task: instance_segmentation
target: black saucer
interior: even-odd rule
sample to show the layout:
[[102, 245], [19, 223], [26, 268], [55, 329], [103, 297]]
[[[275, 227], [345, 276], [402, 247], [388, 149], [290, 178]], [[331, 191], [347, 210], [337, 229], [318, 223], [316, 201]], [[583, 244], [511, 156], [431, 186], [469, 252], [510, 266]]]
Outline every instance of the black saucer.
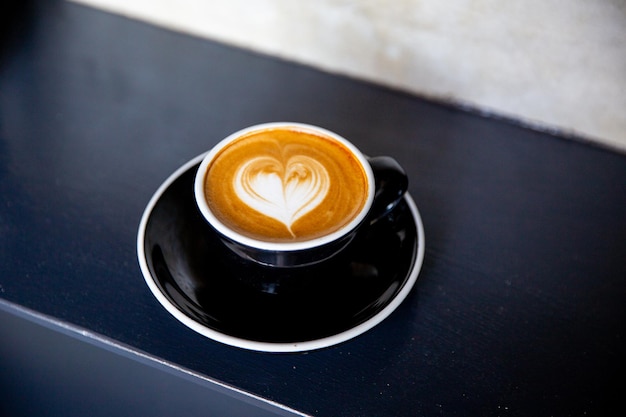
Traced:
[[[146, 282], [157, 299], [170, 313], [187, 326], [206, 336], [224, 343], [254, 350], [280, 352], [309, 350], [332, 345], [359, 335], [382, 321], [405, 299], [417, 278], [424, 254], [424, 237], [421, 219], [413, 201], [408, 195], [385, 217], [362, 233], [339, 255], [314, 267], [281, 269], [264, 266], [244, 260], [225, 247], [212, 229], [207, 225], [196, 207], [193, 192], [194, 175], [203, 154], [187, 163], [168, 178], [155, 194], [145, 210], [138, 233], [138, 257]], [[255, 278], [262, 275], [271, 278], [272, 283], [259, 287]]]

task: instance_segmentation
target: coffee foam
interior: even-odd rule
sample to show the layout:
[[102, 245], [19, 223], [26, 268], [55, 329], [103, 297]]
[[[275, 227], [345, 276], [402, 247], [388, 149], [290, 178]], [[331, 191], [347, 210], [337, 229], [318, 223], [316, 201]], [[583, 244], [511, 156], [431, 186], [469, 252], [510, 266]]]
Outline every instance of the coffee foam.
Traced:
[[256, 239], [273, 242], [289, 242], [309, 240], [326, 235], [341, 229], [359, 214], [367, 201], [369, 190], [367, 176], [357, 157], [345, 146], [332, 138], [304, 130], [281, 128], [274, 128], [249, 133], [229, 144], [216, 155], [208, 168], [205, 178], [205, 193], [210, 209], [220, 222], [240, 234]]
[[232, 186], [237, 196], [250, 207], [267, 216], [282, 222], [287, 228], [292, 236], [296, 237], [291, 228], [292, 224], [315, 208], [324, 200], [330, 187], [330, 179], [327, 170], [316, 160], [310, 157], [302, 155], [294, 155], [286, 161], [281, 161], [273, 157], [263, 156], [254, 157], [242, 165], [237, 171]]

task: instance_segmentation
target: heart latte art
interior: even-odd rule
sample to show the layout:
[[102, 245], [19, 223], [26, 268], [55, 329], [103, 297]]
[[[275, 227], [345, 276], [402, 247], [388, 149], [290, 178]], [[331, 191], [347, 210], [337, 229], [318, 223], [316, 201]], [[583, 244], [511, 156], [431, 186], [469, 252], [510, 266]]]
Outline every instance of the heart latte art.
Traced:
[[358, 158], [345, 145], [331, 137], [300, 129], [283, 127], [254, 131], [236, 139], [217, 152], [206, 171], [204, 187], [206, 200], [212, 213], [224, 225], [242, 235], [269, 242], [295, 242], [313, 239], [330, 234], [343, 228], [358, 216], [365, 206], [369, 193], [367, 176]]
[[233, 183], [233, 187], [237, 196], [245, 203], [255, 210], [284, 224], [291, 234], [295, 236], [291, 229], [293, 223], [319, 205], [327, 195], [330, 184], [330, 179], [328, 173], [322, 164], [310, 157], [302, 155], [294, 155], [285, 163], [269, 156], [258, 156], [246, 162], [237, 170]]

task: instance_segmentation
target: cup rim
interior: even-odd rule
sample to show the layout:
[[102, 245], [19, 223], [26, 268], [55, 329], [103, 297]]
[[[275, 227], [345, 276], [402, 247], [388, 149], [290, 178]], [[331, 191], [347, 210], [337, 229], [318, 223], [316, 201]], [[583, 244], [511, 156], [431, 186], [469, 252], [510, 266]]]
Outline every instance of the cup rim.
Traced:
[[[324, 128], [309, 124], [297, 122], [271, 122], [258, 124], [241, 129], [229, 135], [212, 148], [203, 158], [196, 172], [194, 183], [194, 196], [198, 207], [205, 220], [222, 235], [235, 242], [256, 249], [272, 251], [296, 251], [310, 249], [326, 245], [338, 240], [355, 230], [365, 219], [373, 203], [375, 191], [375, 183], [373, 171], [366, 157], [350, 142], [338, 134]], [[295, 242], [269, 242], [247, 236], [233, 230], [220, 221], [213, 213], [208, 204], [204, 190], [204, 185], [207, 169], [217, 154], [235, 140], [242, 136], [255, 131], [272, 129], [275, 128], [291, 128], [309, 131], [327, 136], [338, 142], [350, 150], [360, 163], [365, 173], [368, 185], [368, 195], [366, 201], [361, 210], [349, 223], [342, 228], [329, 234], [316, 238]]]

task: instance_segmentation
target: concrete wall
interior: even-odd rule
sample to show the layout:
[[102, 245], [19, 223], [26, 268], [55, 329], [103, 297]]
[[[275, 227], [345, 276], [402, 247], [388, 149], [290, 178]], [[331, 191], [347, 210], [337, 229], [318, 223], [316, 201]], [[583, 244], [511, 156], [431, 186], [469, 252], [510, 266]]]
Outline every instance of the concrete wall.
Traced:
[[487, 0], [319, 0], [312, 1], [278, 0], [72, 0], [180, 31], [296, 61], [327, 71], [376, 82], [424, 96], [453, 101], [548, 128], [575, 134], [626, 151], [626, 0], [523, 0], [511, 1]]

